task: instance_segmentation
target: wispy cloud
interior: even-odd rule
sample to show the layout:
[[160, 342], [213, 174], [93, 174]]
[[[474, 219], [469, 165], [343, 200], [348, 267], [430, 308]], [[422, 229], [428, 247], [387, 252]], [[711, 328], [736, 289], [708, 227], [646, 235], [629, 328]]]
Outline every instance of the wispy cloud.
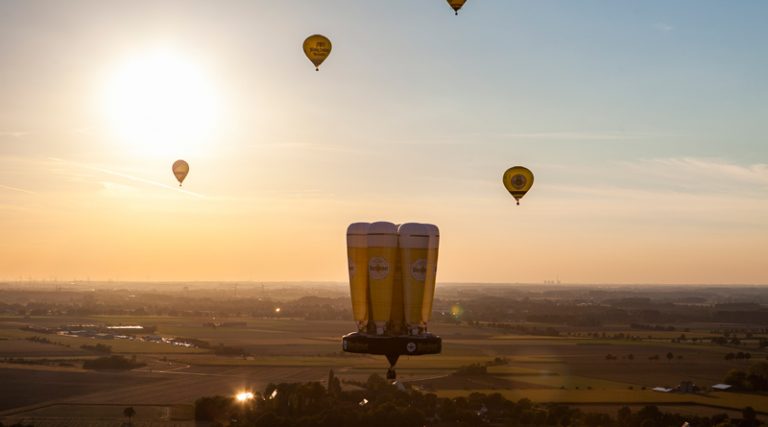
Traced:
[[30, 132], [26, 131], [0, 131], [0, 137], [7, 137], [20, 138], [30, 134]]
[[[579, 212], [590, 217], [600, 216], [610, 220], [621, 218], [630, 219], [639, 223], [649, 221], [683, 221], [687, 223], [730, 224], [737, 227], [768, 227], [768, 165], [760, 163], [754, 164], [740, 164], [722, 159], [714, 159], [687, 157], [673, 157], [609, 163], [605, 167], [579, 170], [572, 168], [568, 170], [568, 180], [559, 179], [552, 175], [537, 182], [535, 190], [544, 197], [539, 203], [554, 213], [562, 209], [574, 213]], [[557, 170], [558, 176], [564, 171]]]
[[31, 191], [16, 187], [0, 184], [0, 189], [8, 190], [10, 191], [19, 192], [32, 195], [38, 194], [32, 191]]
[[758, 163], [743, 165], [716, 158], [676, 157], [672, 158], [645, 159], [632, 162], [621, 162], [620, 165], [638, 174], [667, 180], [670, 184], [704, 190], [704, 191], [723, 190], [740, 192], [756, 190], [764, 191], [768, 186], [768, 164]]
[[265, 148], [290, 150], [313, 151], [327, 152], [346, 153], [359, 153], [365, 151], [358, 148], [352, 148], [342, 145], [318, 143], [296, 142], [270, 142], [272, 143], [255, 144], [250, 146], [253, 148], [260, 149]]
[[121, 183], [117, 183], [112, 181], [104, 181], [101, 183], [106, 192], [116, 194], [133, 194], [139, 191], [135, 186], [129, 185]]
[[561, 131], [559, 132], [532, 132], [500, 134], [497, 136], [513, 139], [557, 140], [578, 141], [586, 141], [629, 140], [642, 139], [648, 137], [645, 135], [615, 131]]
[[152, 186], [171, 190], [198, 198], [206, 198], [204, 195], [179, 188], [174, 186], [159, 182], [154, 181], [137, 176], [118, 171], [96, 166], [75, 162], [57, 158], [49, 158], [49, 160], [77, 167], [82, 169], [101, 173]]
[[663, 22], [659, 22], [655, 24], [654, 23], [653, 28], [659, 32], [664, 33], [669, 33], [675, 30], [675, 28], [671, 25]]
[[486, 140], [490, 139], [499, 140], [543, 141], [554, 142], [586, 141], [599, 142], [622, 141], [632, 141], [645, 140], [656, 137], [659, 135], [633, 132], [611, 131], [562, 131], [502, 132], [489, 131], [485, 132], [460, 132], [448, 134], [415, 135], [406, 139], [399, 137], [392, 138], [379, 136], [365, 139], [369, 147], [373, 144], [428, 146], [438, 145], [442, 147], [451, 146], [473, 146], [478, 139]]

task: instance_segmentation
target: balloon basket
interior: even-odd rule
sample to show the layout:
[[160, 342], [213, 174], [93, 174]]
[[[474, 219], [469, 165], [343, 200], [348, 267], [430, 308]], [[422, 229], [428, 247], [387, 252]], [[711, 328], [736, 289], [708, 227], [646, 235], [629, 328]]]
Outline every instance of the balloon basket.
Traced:
[[397, 336], [375, 335], [354, 332], [343, 336], [342, 341], [343, 351], [353, 353], [361, 353], [383, 355], [401, 355], [414, 356], [441, 353], [442, 347], [442, 339], [438, 336], [429, 333], [421, 335], [407, 335]]
[[420, 335], [406, 335], [396, 336], [374, 335], [357, 332], [353, 332], [342, 337], [342, 345], [343, 351], [351, 353], [373, 354], [386, 356], [390, 363], [390, 367], [387, 372], [387, 379], [396, 380], [395, 366], [400, 355], [413, 356], [441, 353], [442, 347], [442, 339], [438, 336], [428, 333]]

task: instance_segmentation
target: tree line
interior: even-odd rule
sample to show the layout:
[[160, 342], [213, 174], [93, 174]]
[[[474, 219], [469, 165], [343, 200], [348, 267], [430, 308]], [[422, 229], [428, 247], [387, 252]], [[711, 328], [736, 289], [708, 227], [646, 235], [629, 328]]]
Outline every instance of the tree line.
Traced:
[[288, 384], [268, 384], [263, 394], [255, 393], [254, 398], [241, 402], [232, 397], [216, 396], [199, 398], [195, 404], [195, 418], [199, 421], [206, 421], [218, 426], [291, 427], [315, 426], [352, 427], [366, 426], [377, 427], [401, 426], [405, 427], [442, 426], [464, 427], [487, 426], [539, 427], [543, 426], [606, 427], [678, 427], [687, 422], [696, 427], [723, 427], [727, 426], [750, 427], [761, 425], [753, 408], [745, 408], [740, 418], [731, 418], [725, 413], [707, 417], [665, 413], [655, 406], [648, 406], [636, 411], [624, 406], [614, 415], [602, 413], [590, 413], [561, 404], [536, 404], [527, 399], [512, 401], [497, 393], [491, 394], [473, 393], [465, 397], [443, 398], [431, 393], [424, 393], [404, 385], [393, 385], [374, 373], [359, 389], [343, 391], [337, 378], [330, 373], [327, 387], [319, 382]]

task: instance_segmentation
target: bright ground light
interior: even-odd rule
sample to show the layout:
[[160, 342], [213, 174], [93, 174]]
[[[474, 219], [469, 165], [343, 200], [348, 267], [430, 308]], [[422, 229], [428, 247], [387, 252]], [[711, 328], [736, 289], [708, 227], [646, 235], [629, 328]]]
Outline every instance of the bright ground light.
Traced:
[[238, 402], [243, 402], [254, 399], [254, 394], [251, 392], [239, 392], [241, 393], [237, 393], [235, 397]]

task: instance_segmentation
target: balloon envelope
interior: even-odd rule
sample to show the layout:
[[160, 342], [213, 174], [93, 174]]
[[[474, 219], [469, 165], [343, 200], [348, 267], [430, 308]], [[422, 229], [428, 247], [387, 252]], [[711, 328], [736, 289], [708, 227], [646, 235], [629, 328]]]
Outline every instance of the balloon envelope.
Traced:
[[462, 8], [466, 1], [467, 0], [447, 0], [449, 4], [453, 9], [455, 11], [456, 15], [458, 15], [458, 11]]
[[172, 166], [172, 170], [175, 176], [178, 181], [180, 186], [186, 177], [189, 171], [189, 166], [187, 162], [183, 160], [176, 160]]
[[527, 168], [520, 166], [516, 166], [508, 169], [503, 176], [503, 183], [505, 187], [516, 200], [519, 206], [519, 201], [530, 189], [534, 181], [533, 173]]
[[332, 47], [331, 41], [323, 35], [316, 34], [308, 37], [303, 44], [303, 49], [306, 56], [315, 66], [318, 71], [319, 67], [330, 54]]

